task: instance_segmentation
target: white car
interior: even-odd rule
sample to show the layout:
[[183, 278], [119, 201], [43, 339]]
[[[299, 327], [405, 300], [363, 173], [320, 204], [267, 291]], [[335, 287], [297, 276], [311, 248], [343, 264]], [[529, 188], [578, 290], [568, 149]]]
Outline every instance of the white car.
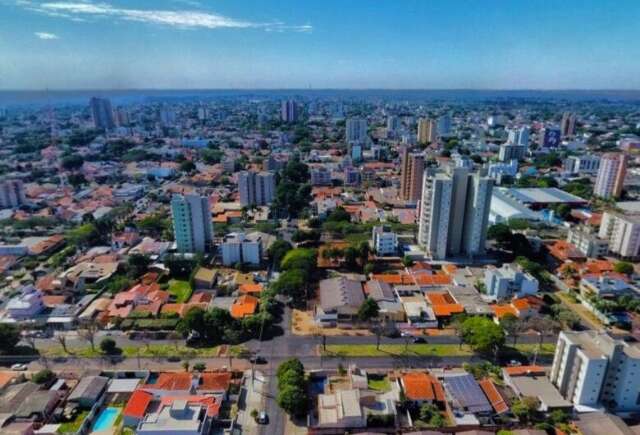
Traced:
[[27, 369], [27, 365], [25, 364], [16, 363], [11, 366], [11, 370], [16, 371], [26, 371]]

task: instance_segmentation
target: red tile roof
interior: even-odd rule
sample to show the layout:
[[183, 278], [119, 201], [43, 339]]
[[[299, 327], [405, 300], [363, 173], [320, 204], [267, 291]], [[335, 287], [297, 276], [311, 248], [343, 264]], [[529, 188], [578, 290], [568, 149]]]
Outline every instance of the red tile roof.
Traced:
[[493, 382], [488, 377], [479, 381], [478, 383], [489, 401], [494, 409], [496, 413], [501, 414], [507, 412], [509, 408], [504, 399], [499, 392]]
[[437, 379], [424, 372], [411, 372], [403, 375], [402, 378], [402, 383], [406, 397], [410, 400], [419, 401], [445, 401], [444, 389]]
[[181, 390], [190, 390], [192, 383], [192, 377], [190, 373], [181, 372], [177, 373], [165, 372], [159, 375], [155, 384], [146, 384], [143, 388], [159, 390], [168, 390], [172, 391]]
[[133, 392], [123, 411], [123, 416], [133, 417], [141, 419], [145, 416], [146, 410], [148, 406], [153, 399], [153, 395], [146, 391], [138, 389]]
[[231, 379], [231, 372], [204, 372], [200, 377], [200, 382], [197, 390], [213, 391], [216, 392], [227, 391], [230, 385]]

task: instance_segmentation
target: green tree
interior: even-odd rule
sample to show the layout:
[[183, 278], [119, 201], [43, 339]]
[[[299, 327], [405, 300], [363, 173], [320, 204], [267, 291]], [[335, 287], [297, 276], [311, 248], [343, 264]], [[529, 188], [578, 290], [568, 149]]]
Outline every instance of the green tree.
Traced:
[[286, 253], [280, 264], [282, 270], [284, 271], [296, 269], [301, 270], [308, 276], [314, 275], [317, 265], [317, 253], [314, 249], [304, 248], [296, 248]]
[[377, 303], [374, 299], [367, 297], [364, 301], [360, 306], [358, 310], [357, 316], [360, 321], [369, 321], [373, 319], [377, 318], [379, 311], [379, 307]]
[[14, 325], [6, 324], [0, 324], [0, 351], [4, 354], [8, 354], [12, 353], [20, 340], [20, 336], [19, 331]]
[[512, 238], [512, 232], [508, 225], [503, 223], [498, 223], [489, 227], [487, 231], [487, 238], [490, 240], [495, 240], [498, 245], [503, 248], [507, 247], [510, 242]]
[[189, 160], [186, 160], [181, 163], [180, 164], [180, 171], [189, 173], [195, 171], [196, 169], [195, 163]]
[[620, 261], [615, 263], [614, 267], [614, 271], [618, 273], [624, 274], [629, 276], [633, 274], [634, 272], [634, 267], [631, 263], [623, 261]]
[[56, 376], [51, 370], [47, 369], [43, 369], [34, 374], [31, 379], [34, 383], [42, 385], [50, 384], [49, 383], [56, 379]]
[[292, 248], [290, 243], [282, 239], [278, 239], [269, 247], [268, 251], [268, 255], [272, 263], [275, 267], [279, 267], [282, 261], [285, 256]]
[[538, 398], [526, 396], [514, 401], [511, 406], [511, 409], [513, 413], [517, 418], [526, 423], [531, 421], [535, 415], [539, 406]]
[[409, 256], [405, 255], [402, 260], [402, 262], [403, 266], [408, 268], [413, 266], [414, 262]]
[[298, 386], [292, 385], [287, 385], [279, 390], [277, 397], [277, 403], [284, 411], [293, 416], [300, 417], [306, 415], [308, 408], [308, 397], [305, 391]]
[[147, 256], [142, 254], [133, 254], [128, 257], [127, 263], [131, 276], [135, 278], [147, 272], [148, 267], [151, 263], [151, 259]]
[[462, 334], [464, 342], [471, 346], [476, 351], [486, 354], [497, 354], [497, 351], [504, 345], [505, 339], [504, 331], [501, 326], [497, 325], [490, 319], [483, 317], [469, 317], [462, 323]]
[[277, 280], [271, 283], [270, 288], [277, 293], [287, 296], [295, 300], [304, 300], [306, 295], [306, 291], [308, 284], [308, 276], [300, 269], [294, 269], [292, 270], [288, 270], [281, 273]]
[[100, 344], [100, 348], [103, 353], [107, 355], [112, 355], [116, 353], [117, 348], [115, 340], [109, 337], [106, 337], [101, 340]]
[[84, 161], [83, 157], [77, 154], [72, 154], [62, 158], [62, 167], [66, 170], [70, 171], [79, 169], [83, 165]]

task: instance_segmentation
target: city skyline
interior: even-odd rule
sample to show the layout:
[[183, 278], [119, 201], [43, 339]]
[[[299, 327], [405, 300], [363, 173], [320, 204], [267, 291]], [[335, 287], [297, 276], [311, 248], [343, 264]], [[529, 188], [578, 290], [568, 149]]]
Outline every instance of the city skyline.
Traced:
[[0, 53], [0, 89], [305, 89], [311, 87], [317, 89], [607, 89], [630, 90], [640, 88], [638, 71], [640, 48], [634, 42], [634, 11], [640, 12], [640, 5], [629, 0], [605, 5], [599, 2], [458, 2], [450, 6], [444, 2], [376, 2], [375, 8], [365, 1], [301, 4], [291, 1], [261, 3], [221, 1], [211, 4], [187, 0], [122, 2], [4, 0], [0, 2]]

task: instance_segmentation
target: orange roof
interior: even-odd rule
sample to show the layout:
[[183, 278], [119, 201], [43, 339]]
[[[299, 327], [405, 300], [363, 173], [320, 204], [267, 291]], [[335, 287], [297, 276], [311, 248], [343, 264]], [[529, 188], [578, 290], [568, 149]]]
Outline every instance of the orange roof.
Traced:
[[3, 388], [15, 379], [17, 375], [16, 373], [8, 371], [4, 371], [0, 372], [0, 388]]
[[209, 293], [202, 292], [198, 292], [198, 293], [193, 294], [191, 298], [190, 299], [190, 303], [206, 303], [210, 302], [213, 298], [213, 295]]
[[519, 311], [527, 310], [531, 309], [535, 309], [539, 308], [539, 305], [536, 305], [535, 302], [528, 298], [519, 298], [517, 299], [513, 299], [511, 303], [512, 306]]
[[254, 314], [257, 308], [259, 300], [255, 297], [250, 295], [243, 295], [236, 299], [236, 300], [231, 307], [230, 312], [232, 317], [239, 319], [244, 317], [250, 315]]
[[453, 264], [445, 264], [447, 265], [443, 265], [442, 268], [443, 272], [444, 272], [449, 275], [454, 274], [457, 270], [457, 266]]
[[426, 294], [427, 299], [431, 302], [432, 305], [439, 305], [454, 304], [455, 301], [448, 292], [431, 292]]
[[198, 390], [215, 391], [227, 391], [230, 385], [231, 379], [231, 372], [204, 372], [200, 377], [200, 383], [197, 388]]
[[509, 408], [504, 399], [499, 392], [493, 382], [488, 377], [479, 381], [478, 383], [483, 391], [490, 402], [496, 413], [501, 414], [507, 412]]
[[405, 273], [400, 274], [374, 274], [372, 277], [373, 280], [377, 280], [393, 285], [410, 285], [414, 284], [413, 278], [409, 275]]
[[545, 372], [543, 367], [535, 365], [531, 365], [529, 366], [513, 366], [505, 367], [504, 370], [508, 375], [513, 376], [540, 375], [544, 375]]
[[435, 286], [446, 285], [451, 284], [452, 280], [450, 276], [439, 273], [434, 274], [422, 274], [416, 277], [416, 281], [418, 285], [423, 286]]
[[454, 314], [459, 314], [464, 312], [464, 307], [459, 304], [441, 304], [437, 305], [433, 305], [432, 308], [436, 317], [448, 317]]
[[160, 390], [170, 390], [174, 391], [179, 390], [190, 390], [192, 383], [192, 377], [190, 373], [182, 372], [164, 372], [159, 375], [156, 383], [144, 385], [144, 388]]
[[491, 305], [490, 307], [493, 311], [496, 317], [499, 319], [508, 314], [512, 314], [514, 316], [518, 317], [518, 313], [515, 308], [511, 305], [510, 304], [508, 305]]
[[574, 245], [564, 240], [558, 240], [549, 247], [549, 251], [552, 256], [560, 260], [564, 261], [570, 259], [578, 260], [580, 259], [584, 259], [585, 257]]
[[407, 373], [402, 376], [402, 382], [406, 397], [411, 400], [416, 400], [420, 401], [427, 400], [431, 400], [435, 399], [435, 395], [431, 385], [430, 378], [426, 373], [418, 372], [410, 372], [412, 373]]
[[133, 392], [123, 411], [123, 415], [136, 418], [141, 419], [145, 416], [146, 410], [153, 399], [153, 395], [146, 391], [138, 389]]
[[612, 262], [605, 260], [591, 260], [586, 262], [583, 266], [582, 273], [600, 274], [608, 272], [612, 272], [614, 269], [614, 265]]
[[263, 289], [263, 285], [259, 283], [256, 284], [246, 283], [239, 286], [239, 291], [242, 293], [258, 293], [262, 291]]

